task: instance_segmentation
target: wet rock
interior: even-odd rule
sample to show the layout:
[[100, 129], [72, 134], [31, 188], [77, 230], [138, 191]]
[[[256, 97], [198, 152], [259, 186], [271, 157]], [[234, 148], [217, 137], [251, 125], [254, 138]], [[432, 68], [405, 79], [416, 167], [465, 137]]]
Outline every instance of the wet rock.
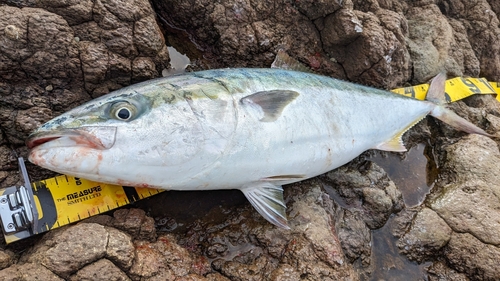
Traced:
[[179, 243], [185, 247], [199, 253], [206, 253], [211, 260], [212, 268], [231, 280], [266, 280], [270, 278], [274, 280], [284, 280], [290, 276], [297, 276], [306, 280], [328, 280], [359, 279], [346, 259], [336, 233], [333, 218], [336, 206], [326, 193], [322, 190], [317, 181], [307, 181], [288, 186], [285, 190], [285, 197], [287, 202], [289, 223], [291, 230], [278, 229], [267, 222], [247, 204], [242, 210], [236, 210], [227, 214], [227, 219], [223, 223], [213, 224], [201, 222], [188, 230], [187, 235], [180, 236]]
[[0, 280], [11, 281], [27, 281], [36, 280], [59, 281], [65, 280], [61, 278], [41, 264], [26, 263], [21, 265], [16, 264], [0, 271]]
[[483, 243], [472, 235], [468, 233], [453, 233], [453, 234], [445, 252], [446, 257], [452, 268], [464, 273], [469, 277], [475, 280], [498, 280], [500, 277], [500, 265], [498, 261], [500, 258], [500, 249], [499, 247]]
[[361, 212], [356, 210], [352, 211], [347, 209], [341, 209], [341, 210], [336, 217], [336, 228], [338, 233], [338, 237], [340, 241], [345, 254], [348, 259], [352, 263], [359, 258], [363, 266], [367, 267], [370, 263], [371, 251], [371, 235], [370, 230], [365, 223]]
[[416, 216], [413, 220], [412, 224], [408, 232], [403, 235], [398, 241], [397, 245], [401, 252], [407, 256], [410, 260], [414, 260], [418, 262], [422, 262], [432, 256], [440, 252], [438, 251], [449, 242], [453, 231], [441, 217], [439, 217], [437, 213], [428, 208], [423, 208]]
[[436, 262], [429, 266], [427, 270], [429, 281], [439, 281], [446, 280], [463, 281], [467, 281], [471, 279], [467, 278], [465, 274], [459, 273], [453, 270], [448, 267], [442, 262]]
[[498, 4], [494, 1], [480, 0], [473, 3], [467, 1], [457, 0], [450, 0], [440, 4], [440, 7], [444, 14], [457, 19], [462, 23], [466, 30], [468, 39], [476, 57], [479, 61], [481, 75], [495, 81], [500, 79], [500, 70], [498, 67], [498, 60], [500, 56], [500, 48], [498, 35], [500, 31], [498, 15], [492, 10], [492, 6], [498, 8]]
[[291, 265], [286, 264], [282, 265], [281, 265], [273, 271], [270, 275], [270, 280], [277, 281], [295, 280], [299, 280], [300, 279], [300, 275], [298, 271], [293, 267]]
[[80, 269], [75, 275], [71, 276], [69, 280], [74, 281], [126, 281], [131, 280], [128, 276], [110, 261], [106, 259], [101, 259], [97, 261]]
[[[91, 223], [85, 227], [104, 235], [86, 254], [82, 242], [90, 243], [84, 232], [71, 230], [74, 226], [50, 232], [33, 250], [21, 256], [21, 263], [0, 271], [7, 280], [60, 280], [49, 268], [65, 278], [92, 278], [95, 270], [106, 270], [110, 278], [142, 280], [213, 280], [246, 279], [296, 280], [359, 279], [349, 263], [360, 258], [364, 266], [369, 262], [370, 229], [381, 227], [390, 215], [403, 207], [401, 195], [379, 167], [357, 164], [332, 175], [336, 190], [327, 192], [339, 201], [340, 208], [313, 181], [285, 188], [292, 231], [276, 230], [248, 206], [232, 209], [222, 223], [201, 220], [185, 227], [187, 231], [156, 238], [153, 220], [137, 210], [117, 212], [114, 218], [102, 217], [93, 221], [120, 228], [98, 227]], [[500, 80], [498, 61], [500, 53], [498, 16], [500, 6], [494, 1], [407, 1], [388, 0], [352, 1], [186, 1], [154, 1], [158, 13], [175, 28], [183, 29], [199, 48], [204, 61], [191, 69], [245, 66], [269, 67], [278, 49], [282, 49], [320, 73], [385, 88], [399, 86], [407, 82], [424, 82], [443, 68], [455, 75], [483, 75], [492, 80]], [[159, 76], [168, 65], [168, 52], [148, 1], [87, 0], [83, 1], [2, 1], [0, 12], [0, 183], [10, 185], [18, 181], [16, 164], [10, 155], [12, 146], [26, 156], [24, 140], [29, 132], [50, 118], [85, 101], [132, 83]], [[441, 252], [450, 268], [436, 262], [429, 270], [430, 278], [465, 279], [463, 272], [475, 279], [498, 279], [494, 261], [498, 261], [497, 180], [497, 172], [483, 165], [484, 159], [493, 168], [497, 159], [496, 143], [485, 142], [478, 147], [476, 143], [486, 140], [475, 139], [464, 144], [460, 141], [447, 149], [446, 154], [456, 159], [443, 166], [441, 179], [425, 208], [417, 208], [398, 215], [401, 228], [397, 232], [413, 259], [426, 260]], [[474, 123], [478, 121], [492, 131], [497, 130], [499, 112], [496, 101], [481, 96], [456, 105], [460, 115], [463, 111]], [[439, 132], [458, 141], [463, 134], [450, 133], [445, 129]], [[48, 175], [33, 167], [33, 174], [38, 180]], [[450, 228], [454, 231], [447, 246], [442, 246], [449, 237]], [[436, 147], [440, 159], [446, 156]], [[74, 256], [61, 254], [65, 249]], [[470, 153], [475, 155], [469, 159], [463, 158]], [[434, 230], [432, 222], [440, 228]]]
[[477, 135], [468, 135], [458, 142], [446, 148], [446, 163], [444, 169], [449, 172], [449, 182], [443, 183], [443, 192], [430, 203], [430, 207], [456, 232], [466, 232], [473, 235], [485, 243], [500, 246], [500, 203], [497, 199], [500, 193], [500, 174], [496, 167], [500, 160], [500, 153], [495, 142], [489, 138]]
[[384, 170], [374, 163], [369, 161], [360, 163], [355, 162], [350, 163], [326, 174], [328, 183], [345, 201], [346, 206], [360, 210], [363, 215], [363, 220], [370, 229], [376, 229], [383, 226], [391, 214], [398, 212], [403, 208], [404, 204], [401, 193], [394, 184], [388, 177]]

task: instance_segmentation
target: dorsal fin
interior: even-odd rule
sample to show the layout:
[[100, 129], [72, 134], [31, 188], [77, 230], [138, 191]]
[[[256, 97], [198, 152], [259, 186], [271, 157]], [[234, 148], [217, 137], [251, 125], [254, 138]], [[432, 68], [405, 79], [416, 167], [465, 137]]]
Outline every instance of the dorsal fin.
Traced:
[[426, 95], [426, 100], [427, 100], [434, 103], [439, 105], [446, 104], [445, 92], [446, 74], [445, 72], [441, 72], [435, 76], [432, 80]]
[[275, 68], [287, 70], [291, 70], [309, 73], [312, 73], [311, 69], [310, 69], [306, 66], [288, 55], [284, 50], [280, 49], [277, 53], [276, 57], [271, 66], [271, 68]]
[[241, 99], [241, 103], [248, 108], [249, 111], [255, 113], [258, 117], [260, 121], [265, 122], [273, 122], [279, 117], [286, 106], [299, 96], [298, 92], [287, 90], [272, 90], [270, 91], [261, 91], [245, 97]]

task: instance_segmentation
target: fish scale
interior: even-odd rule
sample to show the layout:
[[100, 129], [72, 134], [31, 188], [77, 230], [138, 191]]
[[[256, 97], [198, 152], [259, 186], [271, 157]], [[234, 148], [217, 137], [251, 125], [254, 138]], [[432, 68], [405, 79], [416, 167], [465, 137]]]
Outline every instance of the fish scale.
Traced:
[[[54, 171], [95, 181], [113, 184], [179, 190], [240, 189], [260, 214], [274, 225], [287, 228], [287, 224], [282, 185], [310, 178], [341, 166], [368, 149], [374, 148], [391, 151], [406, 151], [400, 135], [429, 114], [467, 132], [489, 135], [481, 129], [461, 118], [441, 105], [426, 101], [421, 101], [384, 91], [314, 74], [280, 69], [218, 69], [177, 75], [144, 82], [118, 90], [74, 109], [48, 122], [30, 135], [27, 144], [31, 149], [29, 158], [33, 163]], [[430, 96], [444, 98], [444, 75], [438, 75], [430, 86]]]

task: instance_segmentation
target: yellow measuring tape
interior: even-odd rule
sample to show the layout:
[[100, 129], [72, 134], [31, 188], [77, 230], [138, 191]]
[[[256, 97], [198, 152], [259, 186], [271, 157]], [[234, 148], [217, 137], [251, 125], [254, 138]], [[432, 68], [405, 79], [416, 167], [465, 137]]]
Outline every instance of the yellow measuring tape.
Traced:
[[[447, 102], [453, 102], [477, 94], [497, 94], [496, 100], [500, 101], [500, 82], [490, 82], [483, 78], [469, 78], [457, 77], [446, 81], [445, 88]], [[392, 92], [411, 97], [424, 101], [430, 84], [422, 84], [420, 85], [395, 89]]]
[[[36, 208], [38, 215], [36, 228], [31, 231], [20, 229], [21, 231], [10, 233], [3, 233], [7, 244], [17, 241], [36, 234], [41, 233], [96, 215], [106, 212], [165, 191], [156, 189], [128, 187], [100, 183], [65, 175], [61, 175], [56, 177], [34, 182], [32, 184], [34, 201], [31, 207]], [[7, 188], [0, 191], [0, 196], [4, 194]]]
[[[159, 193], [165, 190], [128, 187], [100, 183], [64, 175], [31, 183], [32, 193], [32, 200], [27, 199], [26, 190], [22, 190], [18, 187], [11, 187], [0, 190], [0, 212], [2, 216], [2, 225], [6, 243], [10, 243], [72, 223], [128, 204]], [[500, 102], [500, 85], [496, 82], [489, 82], [483, 78], [464, 78], [458, 77], [446, 81], [445, 91], [447, 102], [453, 102], [475, 94], [497, 94], [497, 98]], [[418, 99], [424, 100], [429, 87], [428, 83], [410, 87], [394, 89], [393, 92]], [[20, 166], [25, 169], [24, 162], [20, 161]], [[30, 182], [26, 172], [25, 181]], [[30, 210], [33, 215], [29, 218]]]

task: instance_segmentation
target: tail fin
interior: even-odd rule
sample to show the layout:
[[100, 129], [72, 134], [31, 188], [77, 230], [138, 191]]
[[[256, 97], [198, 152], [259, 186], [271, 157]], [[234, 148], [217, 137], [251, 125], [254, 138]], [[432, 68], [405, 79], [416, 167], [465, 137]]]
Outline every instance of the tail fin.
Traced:
[[484, 135], [490, 137], [495, 137], [475, 125], [471, 123], [445, 107], [445, 88], [446, 74], [443, 71], [433, 78], [428, 91], [426, 99], [436, 104], [435, 108], [429, 113], [434, 117], [455, 128], [455, 129], [469, 133]]

